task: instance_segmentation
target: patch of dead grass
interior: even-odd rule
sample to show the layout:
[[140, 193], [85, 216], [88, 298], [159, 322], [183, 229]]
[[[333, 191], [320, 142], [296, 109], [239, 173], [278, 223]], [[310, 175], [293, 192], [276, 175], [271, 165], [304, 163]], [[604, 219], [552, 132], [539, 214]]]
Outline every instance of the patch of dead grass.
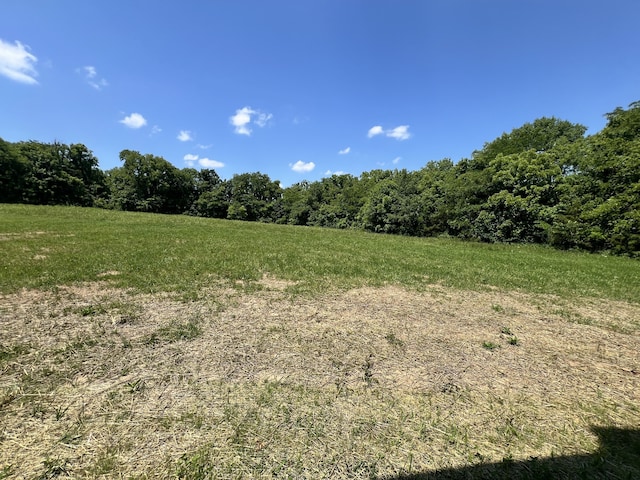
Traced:
[[[0, 297], [0, 346], [6, 354], [0, 364], [0, 466], [17, 478], [40, 477], [57, 462], [73, 477], [117, 476], [169, 476], [206, 468], [212, 478], [306, 475], [315, 478], [366, 478], [414, 469], [431, 470], [501, 459], [592, 453], [598, 447], [591, 425], [611, 425], [637, 429], [640, 425], [639, 305], [579, 298], [574, 303], [548, 296], [531, 296], [515, 293], [458, 291], [435, 285], [420, 293], [393, 286], [327, 293], [316, 298], [287, 296], [285, 290], [293, 284], [266, 276], [260, 282], [264, 289], [249, 294], [213, 285], [194, 302], [182, 302], [170, 295], [135, 295], [102, 282], [60, 288], [55, 292], [26, 291]], [[193, 321], [197, 334], [172, 339], [161, 333]], [[482, 342], [493, 342], [500, 347], [489, 352]]]

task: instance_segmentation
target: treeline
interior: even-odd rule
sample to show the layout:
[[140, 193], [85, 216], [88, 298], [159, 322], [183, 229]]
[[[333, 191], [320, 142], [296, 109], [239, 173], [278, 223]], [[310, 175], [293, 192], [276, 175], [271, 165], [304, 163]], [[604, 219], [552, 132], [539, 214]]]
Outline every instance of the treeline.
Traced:
[[601, 132], [585, 137], [585, 126], [553, 118], [542, 118], [504, 134], [455, 164], [449, 159], [428, 162], [421, 170], [374, 170], [358, 176], [337, 175], [314, 182], [301, 182], [285, 188], [260, 172], [235, 175], [229, 180], [222, 180], [214, 170], [179, 169], [161, 157], [125, 150], [120, 153], [121, 166], [104, 172], [99, 169], [97, 160], [84, 145], [45, 144], [33, 141], [10, 143], [0, 140], [0, 202], [79, 205], [125, 210], [340, 228], [358, 228], [373, 232], [418, 236], [446, 235], [489, 242], [523, 242], [640, 256], [640, 102], [635, 102], [626, 109], [619, 108], [606, 115], [607, 123]]

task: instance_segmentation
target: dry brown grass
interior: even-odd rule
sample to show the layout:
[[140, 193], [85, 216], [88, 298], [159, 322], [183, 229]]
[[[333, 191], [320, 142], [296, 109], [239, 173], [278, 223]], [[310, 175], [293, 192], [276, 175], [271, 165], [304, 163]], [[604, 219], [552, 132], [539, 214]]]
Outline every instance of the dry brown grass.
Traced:
[[[439, 469], [502, 460], [593, 453], [598, 441], [590, 429], [594, 424], [640, 429], [640, 305], [589, 299], [563, 300], [552, 297], [500, 292], [481, 293], [451, 290], [435, 285], [421, 293], [396, 287], [365, 288], [344, 292], [328, 292], [319, 298], [292, 297], [286, 292], [291, 283], [264, 276], [259, 290], [249, 293], [213, 285], [198, 301], [185, 302], [170, 295], [133, 295], [101, 283], [59, 288], [56, 292], [25, 291], [0, 298], [0, 478], [104, 477], [299, 478], [360, 478]], [[482, 347], [485, 341], [498, 346], [492, 350]]]

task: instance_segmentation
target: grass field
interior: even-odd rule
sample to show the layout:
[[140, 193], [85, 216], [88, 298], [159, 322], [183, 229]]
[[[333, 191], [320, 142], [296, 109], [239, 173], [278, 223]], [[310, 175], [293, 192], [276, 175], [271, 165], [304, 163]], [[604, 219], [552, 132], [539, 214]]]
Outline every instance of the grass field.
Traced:
[[640, 261], [528, 246], [466, 243], [450, 239], [417, 239], [343, 231], [63, 207], [0, 205], [0, 478], [383, 478], [387, 479], [506, 478], [640, 478]]

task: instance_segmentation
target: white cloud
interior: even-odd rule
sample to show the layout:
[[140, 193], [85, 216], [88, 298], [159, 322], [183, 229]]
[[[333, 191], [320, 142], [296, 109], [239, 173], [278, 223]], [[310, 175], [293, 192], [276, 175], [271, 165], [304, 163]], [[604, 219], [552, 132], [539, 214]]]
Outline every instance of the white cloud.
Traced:
[[293, 164], [289, 164], [289, 165], [293, 171], [300, 173], [310, 172], [314, 169], [316, 165], [312, 162], [309, 162], [305, 163], [300, 160]]
[[198, 144], [197, 147], [203, 150], [204, 150], [208, 149], [212, 147], [212, 144], [205, 145], [203, 144]]
[[384, 131], [382, 127], [378, 125], [379, 126], [375, 126], [369, 129], [367, 136], [370, 138], [375, 137], [373, 136], [379, 135], [384, 133]]
[[150, 135], [153, 135], [162, 132], [162, 127], [161, 129], [158, 125], [154, 125], [152, 128]]
[[401, 141], [409, 139], [411, 135], [408, 131], [410, 125], [401, 125], [389, 130], [385, 130], [380, 126], [375, 126], [369, 129], [367, 136], [371, 138], [375, 136], [383, 134], [388, 137], [397, 139], [397, 140]]
[[241, 134], [249, 136], [251, 134], [251, 130], [247, 126], [251, 121], [251, 114], [256, 113], [248, 107], [244, 107], [241, 109], [236, 110], [236, 114], [230, 118], [231, 124], [235, 127], [235, 131], [237, 134]]
[[201, 166], [207, 168], [220, 168], [224, 167], [224, 163], [212, 159], [206, 158], [199, 158], [199, 155], [191, 154], [186, 154], [183, 158], [186, 163], [189, 167], [195, 166], [196, 162]]
[[141, 114], [137, 113], [132, 113], [131, 115], [127, 116], [121, 120], [119, 122], [130, 128], [137, 129], [142, 127], [146, 125], [147, 121]]
[[212, 159], [206, 158], [201, 158], [198, 162], [202, 167], [211, 168], [220, 168], [224, 167], [224, 163]]
[[339, 151], [338, 154], [343, 155], [348, 154], [350, 151], [350, 147], [346, 147], [346, 148]]
[[399, 156], [397, 157], [396, 157], [392, 160], [392, 164], [398, 164], [401, 159], [401, 157]]
[[29, 47], [22, 44], [17, 40], [14, 45], [0, 39], [0, 74], [20, 83], [31, 84], [36, 84], [39, 82], [33, 77], [37, 76], [37, 72], [34, 66], [38, 59], [28, 51]]
[[185, 142], [193, 140], [193, 138], [190, 131], [182, 130], [178, 133], [177, 139], [182, 142]]
[[402, 125], [396, 127], [391, 130], [387, 131], [386, 134], [389, 137], [394, 138], [400, 141], [409, 139], [411, 135], [408, 131], [410, 125]]
[[324, 176], [329, 177], [335, 175], [344, 175], [347, 173], [343, 171], [335, 171], [327, 170], [324, 174]]
[[242, 135], [250, 136], [252, 132], [250, 125], [252, 123], [260, 127], [265, 127], [274, 116], [271, 114], [262, 112], [258, 110], [255, 110], [248, 106], [236, 110], [236, 114], [230, 117], [230, 122], [235, 128], [235, 133]]
[[83, 73], [88, 84], [92, 87], [97, 90], [101, 90], [108, 85], [107, 79], [102, 78], [98, 78], [97, 69], [93, 66], [85, 66], [76, 70], [80, 73]]

